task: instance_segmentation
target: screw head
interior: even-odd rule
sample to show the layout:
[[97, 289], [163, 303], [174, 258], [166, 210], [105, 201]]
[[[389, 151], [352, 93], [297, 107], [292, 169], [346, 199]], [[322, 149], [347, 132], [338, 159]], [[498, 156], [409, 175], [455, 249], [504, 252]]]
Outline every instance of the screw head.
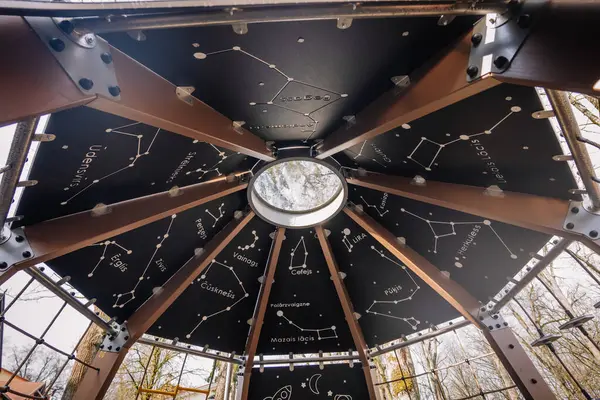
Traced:
[[467, 69], [467, 75], [472, 78], [473, 78], [477, 75], [479, 71], [478, 67], [474, 65], [470, 65]]
[[85, 38], [85, 42], [89, 45], [93, 44], [94, 42], [94, 37], [90, 35], [86, 35]]
[[15, 237], [15, 241], [19, 243], [23, 242], [24, 241], [24, 237], [20, 235], [18, 235]]
[[579, 212], [579, 208], [577, 207], [572, 207], [571, 210], [572, 213], [577, 214]]
[[58, 25], [60, 29], [64, 32], [69, 35], [73, 32], [75, 28], [74, 25], [71, 20], [62, 20]]
[[110, 86], [108, 90], [111, 95], [115, 97], [119, 96], [121, 91], [119, 86]]
[[102, 60], [105, 64], [109, 64], [113, 61], [111, 53], [105, 52], [101, 54], [101, 58]]
[[23, 257], [26, 258], [30, 258], [32, 255], [30, 251], [24, 251], [22, 254]]
[[532, 384], [537, 384], [537, 380], [533, 378], [530, 380]]
[[481, 42], [483, 38], [482, 34], [480, 33], [476, 33], [472, 35], [471, 40], [471, 41], [474, 46], [478, 46]]
[[91, 90], [94, 84], [93, 81], [87, 78], [81, 78], [78, 83], [84, 90]]
[[9, 266], [8, 265], [5, 261], [0, 261], [0, 269], [5, 269]]
[[512, 344], [508, 344], [510, 345], [508, 346], [510, 349], [514, 349], [516, 347]]
[[593, 238], [596, 238], [598, 236], [598, 232], [595, 230], [593, 230], [589, 232], [589, 236]]
[[495, 67], [501, 70], [505, 69], [508, 65], [508, 61], [509, 62], [507, 58], [503, 56], [499, 56], [495, 58], [494, 63]]
[[49, 40], [49, 44], [52, 49], [57, 52], [62, 52], [65, 48], [66, 46], [64, 42], [60, 39], [56, 38], [53, 38]]
[[574, 228], [574, 224], [572, 223], [567, 223], [566, 226], [566, 228], [571, 230], [572, 229]]

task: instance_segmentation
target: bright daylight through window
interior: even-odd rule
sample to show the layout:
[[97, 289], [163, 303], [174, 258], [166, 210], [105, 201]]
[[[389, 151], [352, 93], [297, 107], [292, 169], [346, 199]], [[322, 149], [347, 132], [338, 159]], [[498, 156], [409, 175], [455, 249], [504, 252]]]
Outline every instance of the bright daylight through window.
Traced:
[[340, 173], [326, 163], [306, 158], [290, 158], [268, 165], [259, 172], [252, 181], [249, 193], [250, 202], [256, 213], [264, 219], [280, 226], [291, 227], [303, 227], [316, 225], [330, 218], [338, 212], [345, 203], [346, 195], [346, 186]]

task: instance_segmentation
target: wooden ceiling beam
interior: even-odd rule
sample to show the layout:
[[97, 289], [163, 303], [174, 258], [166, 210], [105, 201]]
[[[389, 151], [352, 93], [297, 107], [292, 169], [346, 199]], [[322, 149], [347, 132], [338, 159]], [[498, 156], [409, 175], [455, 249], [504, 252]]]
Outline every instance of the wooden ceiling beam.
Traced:
[[363, 335], [362, 330], [356, 318], [350, 297], [342, 280], [339, 269], [329, 242], [322, 226], [316, 226], [316, 231], [320, 245], [324, 255], [334, 286], [342, 307], [346, 321], [350, 330], [355, 346], [358, 352], [365, 378], [370, 400], [377, 400], [376, 391], [372, 377], [368, 354], [367, 352], [368, 348]]
[[277, 265], [283, 241], [285, 238], [285, 228], [278, 228], [275, 235], [272, 250], [262, 286], [258, 297], [256, 310], [253, 318], [253, 322], [246, 345], [245, 354], [246, 360], [244, 366], [244, 372], [240, 400], [247, 400], [249, 395], [249, 388], [252, 370], [264, 319], [268, 304]]
[[226, 178], [222, 177], [209, 181], [180, 188], [176, 191], [168, 191], [108, 205], [103, 209], [90, 210], [73, 214], [24, 227], [25, 237], [31, 248], [33, 256], [17, 263], [0, 273], [0, 283], [5, 282], [18, 271], [61, 256], [132, 230], [175, 214], [247, 188], [247, 183], [241, 181], [227, 182]]
[[[275, 160], [264, 141], [241, 127], [234, 127], [232, 121], [196, 98], [191, 98], [190, 104], [180, 100], [176, 93], [176, 86], [117, 49], [108, 45], [120, 90], [120, 100], [83, 93], [63, 69], [47, 46], [21, 17], [9, 16], [0, 16], [0, 44], [3, 49], [3, 61], [0, 67], [0, 86], [3, 90], [0, 94], [0, 125], [16, 122], [26, 118], [83, 105], [159, 128], [267, 161]], [[65, 34], [59, 33], [63, 42], [68, 46], [75, 46]], [[104, 40], [97, 37], [98, 42]]]
[[356, 115], [356, 124], [349, 128], [343, 127], [326, 137], [319, 151], [317, 158], [322, 159], [356, 145], [436, 111], [495, 86], [501, 83], [493, 78], [487, 77], [468, 83], [466, 74], [471, 48], [471, 32], [462, 38], [459, 42], [445, 50], [442, 55], [438, 57], [412, 76], [410, 86], [399, 94], [393, 89], [381, 96]]
[[445, 275], [425, 258], [407, 246], [400, 243], [392, 233], [388, 231], [365, 213], [357, 209], [346, 207], [343, 211], [428, 285], [448, 302], [467, 319], [479, 327], [507, 371], [526, 399], [543, 400], [555, 399], [554, 395], [531, 360], [527, 355], [510, 328], [504, 325], [487, 326], [487, 321], [490, 317], [479, 301], [460, 285]]
[[99, 351], [91, 364], [100, 370], [93, 370], [88, 368], [73, 400], [100, 400], [104, 397], [128, 350], [159, 318], [206, 268], [211, 262], [251, 220], [255, 215], [252, 211], [239, 219], [232, 221], [205, 246], [202, 253], [191, 258], [157, 291], [129, 318], [126, 324], [129, 335], [123, 347], [117, 352], [111, 352]]

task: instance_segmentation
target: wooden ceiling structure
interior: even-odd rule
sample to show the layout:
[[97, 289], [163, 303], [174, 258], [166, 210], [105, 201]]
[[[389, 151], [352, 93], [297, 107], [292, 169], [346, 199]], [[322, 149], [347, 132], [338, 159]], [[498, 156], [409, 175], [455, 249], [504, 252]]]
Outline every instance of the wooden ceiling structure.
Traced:
[[[257, 355], [347, 351], [356, 352], [365, 379], [354, 392], [372, 400], [377, 398], [370, 362], [374, 347], [416, 330], [422, 320], [434, 324], [460, 315], [479, 328], [526, 399], [550, 399], [555, 397], [509, 327], [486, 303], [505, 284], [499, 280], [525, 266], [523, 255], [536, 252], [553, 236], [580, 242], [598, 251], [599, 184], [564, 92], [600, 95], [600, 59], [593, 54], [600, 4], [588, 1], [402, 1], [376, 2], [253, 0], [218, 2], [190, 0], [100, 4], [0, 0], [0, 43], [5, 55], [0, 67], [0, 125], [19, 122], [0, 187], [3, 226], [17, 186], [27, 186], [0, 247], [0, 283], [22, 270], [36, 273], [35, 265], [45, 262], [109, 313], [119, 325], [101, 323], [110, 333], [77, 392], [75, 399], [102, 399], [130, 347], [146, 333], [243, 355], [244, 373], [238, 378], [240, 399], [262, 399], [266, 395], [254, 386]], [[312, 156], [338, 164], [349, 185], [349, 203], [339, 215], [310, 231], [271, 226], [255, 216], [244, 197], [255, 167], [284, 157], [287, 148], [308, 147]], [[275, 311], [277, 304], [328, 305], [333, 298], [341, 308], [318, 308], [334, 326], [315, 330], [317, 342], [277, 343], [274, 332], [281, 328], [306, 331], [286, 316], [296, 311]], [[374, 321], [372, 308], [388, 261], [395, 265], [393, 283], [415, 285], [407, 303], [402, 326]], [[215, 287], [233, 276], [242, 291], [221, 296], [239, 300], [223, 304], [222, 311], [191, 310], [202, 318], [192, 331], [181, 328], [190, 304], [205, 308], [206, 298], [193, 291], [214, 270], [222, 271], [210, 281]], [[52, 114], [46, 133], [58, 137], [40, 147], [27, 182], [18, 182], [32, 141], [46, 140], [35, 133], [40, 114]], [[290, 273], [299, 244], [304, 245], [304, 267], [313, 275], [306, 285]], [[556, 155], [574, 160], [586, 190], [568, 193], [577, 186], [566, 164], [551, 160]], [[556, 116], [572, 155], [565, 157], [546, 117]], [[534, 122], [541, 106], [534, 87], [545, 88], [554, 112]], [[383, 260], [374, 271], [354, 272], [359, 262], [367, 265], [375, 250]], [[111, 132], [137, 139], [137, 153], [109, 136]], [[140, 273], [132, 291], [120, 278], [127, 269]], [[224, 330], [206, 321], [220, 314], [232, 316]], [[476, 153], [441, 151], [464, 140]], [[487, 235], [465, 256], [479, 230]], [[274, 88], [275, 96], [262, 103], [255, 98]], [[147, 254], [130, 245], [152, 242]], [[97, 178], [82, 177], [94, 162]], [[233, 267], [231, 255], [250, 268]], [[163, 245], [169, 250], [158, 261], [156, 254]], [[112, 255], [110, 274], [102, 261]], [[459, 224], [475, 231], [457, 234]], [[85, 251], [103, 248], [100, 258]], [[239, 56], [255, 63], [239, 64]], [[167, 240], [177, 234], [177, 244]]]

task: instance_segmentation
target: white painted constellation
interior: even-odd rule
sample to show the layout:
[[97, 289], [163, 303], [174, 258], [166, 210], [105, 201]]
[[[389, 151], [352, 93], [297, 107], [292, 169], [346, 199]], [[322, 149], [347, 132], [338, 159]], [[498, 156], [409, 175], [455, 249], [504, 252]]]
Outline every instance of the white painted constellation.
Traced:
[[102, 246], [104, 247], [101, 255], [98, 261], [92, 270], [88, 275], [88, 278], [91, 278], [94, 274], [96, 270], [100, 265], [105, 258], [105, 256], [107, 249], [110, 245], [113, 245], [123, 250], [128, 254], [132, 254], [132, 250], [129, 250], [125, 248], [113, 240], [106, 240], [106, 241], [98, 243], [91, 245], [92, 246]]
[[[360, 149], [359, 152], [360, 153], [355, 153], [355, 152], [349, 149], [346, 150], [356, 155], [352, 158], [355, 160], [360, 157], [362, 157], [369, 158], [363, 154], [363, 152], [364, 148], [367, 143], [367, 140], [365, 140], [362, 144]], [[376, 163], [385, 168], [387, 168], [387, 166], [381, 163], [375, 158], [371, 158], [372, 161]]]
[[380, 217], [382, 217], [390, 211], [388, 210], [383, 211], [376, 205], [372, 205], [367, 202], [363, 196], [360, 196], [362, 200], [368, 208], [372, 208], [375, 210], [376, 210]]
[[[291, 325], [303, 332], [313, 332], [317, 333], [318, 337], [317, 339], [320, 340], [338, 338], [336, 329], [335, 325], [327, 328], [315, 329], [302, 328], [289, 319], [284, 315], [283, 311], [280, 310], [276, 313], [278, 317], [280, 317], [284, 319]], [[321, 336], [321, 332], [330, 332], [330, 336]]]
[[116, 299], [114, 305], [113, 303], [113, 308], [123, 308], [127, 304], [135, 299], [135, 294], [136, 290], [142, 281], [149, 278], [145, 275], [153, 262], [156, 255], [166, 239], [169, 238], [171, 228], [174, 221], [177, 215], [173, 214], [170, 219], [169, 224], [166, 231], [163, 235], [158, 237], [159, 241], [156, 245], [154, 251], [141, 275], [139, 277], [133, 289], [127, 292], [123, 293], [113, 294]]
[[[372, 245], [371, 249], [378, 253], [383, 258], [389, 261], [402, 269], [414, 284], [414, 289], [410, 289], [410, 294], [405, 297], [393, 300], [373, 300], [373, 302], [366, 311], [368, 313], [395, 319], [401, 320], [410, 325], [413, 330], [417, 330], [420, 321], [412, 317], [406, 318], [388, 314], [381, 313], [371, 310], [378, 304], [382, 304], [395, 305], [406, 301], [410, 301], [420, 288], [420, 287], [405, 266], [386, 256], [384, 252], [378, 250]], [[400, 291], [403, 288], [399, 288]]]
[[353, 245], [348, 238], [348, 237], [351, 233], [350, 229], [346, 228], [342, 231], [343, 236], [342, 238], [342, 242], [346, 247], [349, 253], [352, 252]]
[[233, 307], [246, 298], [250, 296], [245, 289], [243, 284], [236, 273], [232, 267], [219, 262], [213, 259], [207, 268], [197, 280], [197, 282], [204, 281], [211, 268], [215, 264], [228, 270], [232, 273], [235, 278], [243, 291], [243, 295], [236, 301], [230, 305], [211, 314], [206, 315], [202, 316], [198, 313], [198, 317], [201, 317], [200, 321], [194, 327], [186, 336], [188, 340], [201, 325], [203, 323], [209, 319], [222, 313], [230, 311]]
[[[306, 261], [307, 261], [308, 254], [303, 236], [301, 236], [300, 240], [290, 254], [290, 263], [289, 270], [293, 270], [295, 269], [302, 268], [306, 269], [307, 267]], [[300, 265], [293, 266], [294, 256], [300, 245], [301, 244], [302, 244], [304, 251], [304, 256], [303, 263]]]
[[[401, 207], [400, 211], [427, 223], [431, 230], [434, 236], [434, 246], [433, 253], [437, 253], [438, 239], [448, 236], [456, 235], [455, 226], [458, 225], [475, 225], [482, 224], [490, 229], [509, 253], [512, 259], [516, 259], [517, 255], [513, 253], [492, 226], [492, 222], [489, 220], [485, 220], [472, 222], [434, 221], [422, 217]], [[434, 230], [434, 225], [443, 225], [451, 228], [451, 233], [439, 234]], [[458, 260], [454, 265], [460, 268], [463, 266]]]
[[205, 209], [205, 212], [209, 214], [214, 220], [214, 222], [212, 226], [214, 228], [220, 219], [224, 216], [224, 211], [221, 209], [224, 207], [224, 203], [223, 203], [219, 206], [218, 211], [218, 216], [213, 215], [208, 209]]
[[[97, 183], [129, 168], [135, 167], [137, 160], [142, 157], [150, 154], [150, 151], [161, 128], [157, 128], [157, 129], [151, 142], [145, 151], [141, 151], [141, 141], [144, 135], [125, 132], [121, 129], [129, 128], [140, 124], [140, 122], [133, 123], [114, 128], [105, 129], [107, 133], [115, 133], [127, 137], [133, 137], [137, 138], [137, 151], [135, 157], [130, 157], [128, 165], [110, 173], [98, 179], [94, 179], [91, 183], [86, 186], [69, 198], [61, 203], [61, 205], [65, 205], [73, 199]], [[70, 190], [70, 186], [63, 189], [66, 191]]]
[[[268, 62], [244, 50], [239, 46], [233, 46], [232, 48], [207, 53], [197, 52], [193, 54], [196, 59], [205, 59], [209, 56], [234, 51], [244, 55], [261, 63], [283, 76], [286, 80], [282, 87], [267, 101], [259, 102], [254, 100], [248, 104], [251, 106], [272, 106], [281, 108], [300, 115], [309, 119], [312, 123], [305, 126], [312, 129], [301, 131], [310, 133], [305, 141], [309, 140], [315, 133], [318, 127], [319, 121], [312, 117], [313, 114], [343, 98], [348, 97], [348, 94], [335, 92], [335, 91], [323, 88], [301, 81], [297, 80], [278, 69], [276, 65]], [[338, 96], [335, 100], [329, 101], [325, 104], [307, 113], [304, 113], [282, 105], [275, 103], [276, 98], [282, 93], [291, 82], [310, 87]], [[313, 96], [309, 96], [308, 100], [312, 100]], [[263, 108], [263, 112], [268, 111]]]
[[[452, 144], [462, 141], [467, 141], [474, 137], [492, 134], [493, 130], [513, 114], [521, 111], [520, 106], [512, 106], [510, 112], [505, 116], [491, 128], [482, 132], [470, 135], [460, 135], [458, 139], [451, 140], [445, 143], [439, 143], [429, 139], [426, 137], [421, 137], [420, 141], [413, 150], [407, 157], [409, 159], [421, 166], [427, 171], [431, 171], [432, 166], [443, 149]], [[424, 142], [428, 142], [434, 145], [438, 146], [438, 148], [430, 162], [426, 165], [416, 160], [413, 156]], [[451, 136], [448, 132], [445, 136]]]
[[255, 230], [254, 230], [251, 232], [254, 238], [253, 237], [253, 242], [250, 244], [242, 246], [238, 246], [238, 249], [242, 251], [245, 251], [251, 249], [249, 248], [254, 248], [256, 243], [259, 239], [259, 238], [257, 235]]
[[[217, 152], [219, 159], [215, 164], [205, 170], [206, 164], [203, 164], [203, 166], [193, 171], [186, 172], [186, 175], [189, 175], [193, 173], [198, 173], [200, 174], [198, 178], [199, 180], [203, 179], [205, 175], [211, 172], [216, 172], [218, 177], [224, 175], [219, 169], [219, 165], [225, 161], [228, 157], [225, 152], [220, 150], [212, 144], [208, 144]], [[199, 142], [196, 139], [194, 142], [195, 143]]]

